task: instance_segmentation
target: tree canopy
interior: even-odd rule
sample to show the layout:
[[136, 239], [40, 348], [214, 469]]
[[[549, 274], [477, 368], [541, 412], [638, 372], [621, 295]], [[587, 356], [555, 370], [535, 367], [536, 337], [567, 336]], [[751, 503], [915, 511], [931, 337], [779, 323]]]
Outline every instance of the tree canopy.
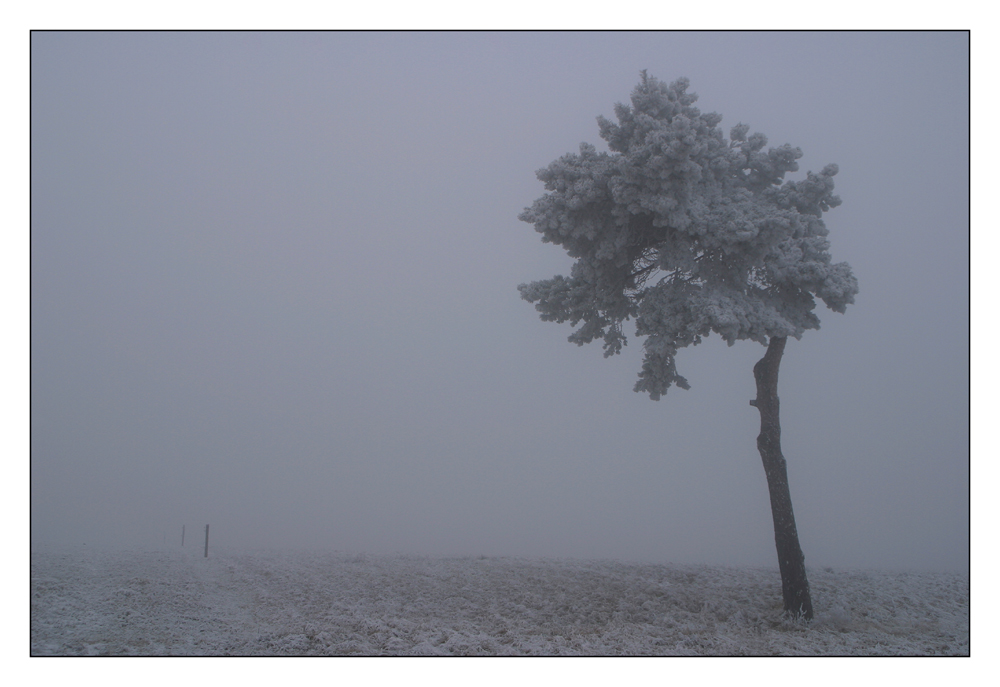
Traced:
[[543, 320], [580, 325], [568, 339], [580, 345], [602, 338], [605, 358], [618, 353], [627, 342], [622, 323], [634, 318], [637, 336], [645, 336], [643, 365], [635, 389], [657, 400], [673, 385], [690, 388], [674, 365], [677, 351], [716, 331], [729, 345], [746, 338], [766, 345], [770, 337], [800, 337], [807, 329], [819, 329], [815, 298], [821, 299], [831, 310], [843, 313], [859, 289], [848, 263], [832, 263], [823, 213], [842, 202], [833, 192], [837, 165], [831, 164], [799, 181], [783, 181], [785, 173], [797, 171], [802, 151], [787, 144], [764, 150], [768, 139], [742, 123], [731, 128], [728, 141], [719, 127], [721, 114], [700, 112], [684, 77], [668, 85], [643, 72], [628, 105], [615, 105], [617, 123], [598, 117], [600, 134], [611, 152], [598, 152], [593, 145], [582, 143], [578, 154], [567, 154], [536, 173], [547, 191], [518, 217], [534, 225], [544, 241], [560, 245], [576, 260], [570, 275], [519, 285], [522, 298], [535, 304]]

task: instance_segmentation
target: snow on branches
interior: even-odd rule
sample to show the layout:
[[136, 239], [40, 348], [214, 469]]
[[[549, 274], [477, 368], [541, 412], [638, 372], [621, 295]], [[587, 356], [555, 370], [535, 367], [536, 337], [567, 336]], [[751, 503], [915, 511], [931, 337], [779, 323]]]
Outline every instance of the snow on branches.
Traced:
[[644, 73], [628, 105], [615, 105], [617, 124], [599, 116], [599, 130], [611, 153], [583, 143], [578, 154], [567, 154], [536, 173], [547, 192], [518, 217], [542, 233], [542, 240], [562, 246], [576, 261], [570, 275], [519, 285], [522, 298], [535, 304], [543, 320], [581, 325], [569, 338], [579, 345], [603, 338], [605, 356], [616, 354], [627, 341], [621, 324], [635, 318], [637, 336], [645, 336], [643, 365], [635, 389], [657, 399], [673, 385], [688, 388], [687, 381], [676, 372], [675, 353], [715, 331], [730, 344], [746, 338], [765, 344], [771, 336], [795, 336], [819, 327], [815, 298], [841, 314], [859, 290], [848, 263], [832, 264], [822, 214], [842, 202], [833, 192], [837, 166], [832, 164], [800, 181], [784, 181], [785, 173], [797, 171], [802, 151], [787, 144], [764, 151], [768, 139], [742, 123], [733, 127], [727, 140], [718, 126], [723, 117], [695, 109], [696, 94], [687, 92], [687, 78], [668, 85]]

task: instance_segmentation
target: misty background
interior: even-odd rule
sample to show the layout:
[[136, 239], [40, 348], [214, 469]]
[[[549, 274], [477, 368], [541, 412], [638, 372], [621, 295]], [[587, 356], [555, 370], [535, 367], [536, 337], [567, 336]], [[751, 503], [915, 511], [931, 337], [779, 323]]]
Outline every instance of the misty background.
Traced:
[[572, 346], [569, 325], [545, 324], [515, 286], [568, 271], [573, 261], [516, 216], [545, 191], [533, 172], [587, 141], [606, 151], [595, 120], [628, 99], [642, 68], [667, 83], [686, 75], [703, 111], [723, 114], [723, 131], [738, 123], [804, 150], [796, 180], [834, 161], [842, 204], [825, 215], [833, 260], [850, 262], [862, 291], [844, 316], [817, 306], [823, 329], [789, 341], [781, 367], [782, 435], [798, 529], [807, 565], [966, 571], [969, 557], [969, 43], [963, 33], [34, 33], [32, 37], [31, 430], [31, 529], [33, 546], [173, 546], [208, 523], [219, 547], [310, 547], [378, 553], [544, 556], [769, 566], [776, 562], [768, 493], [756, 442], [759, 424], [752, 367], [766, 349], [750, 341], [729, 348], [717, 337], [678, 353], [678, 371], [693, 384], [656, 402], [632, 390], [641, 361], [641, 340], [632, 336], [622, 356], [604, 360], [600, 345]]

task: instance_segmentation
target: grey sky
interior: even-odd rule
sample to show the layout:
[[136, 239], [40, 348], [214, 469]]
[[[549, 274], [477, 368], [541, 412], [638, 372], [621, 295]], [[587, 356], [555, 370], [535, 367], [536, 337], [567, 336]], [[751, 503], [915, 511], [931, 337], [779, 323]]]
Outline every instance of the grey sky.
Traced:
[[776, 144], [801, 146], [800, 174], [838, 163], [837, 191], [845, 203], [826, 215], [834, 260], [850, 262], [862, 291], [845, 316], [821, 309], [822, 328], [788, 344], [781, 372], [783, 445], [802, 545], [808, 565], [967, 569], [968, 557], [968, 182], [968, 39], [960, 33], [489, 33], [161, 34], [35, 33], [32, 37], [32, 533], [34, 544], [156, 545], [209, 521], [219, 546], [321, 546], [354, 551], [606, 557], [659, 561], [772, 565], [775, 557], [766, 485], [755, 441], [759, 423], [751, 368], [765, 349], [749, 341], [729, 348], [717, 338], [679, 353], [678, 369], [693, 385], [655, 402], [632, 391], [642, 351], [635, 337], [622, 356], [605, 361], [599, 347], [568, 344], [569, 327], [541, 322], [515, 286], [568, 271], [571, 260], [516, 216], [544, 191], [533, 172], [586, 140], [602, 148], [595, 119], [627, 100], [642, 68], [666, 82], [687, 75], [703, 111], [719, 111], [725, 131], [741, 120]]

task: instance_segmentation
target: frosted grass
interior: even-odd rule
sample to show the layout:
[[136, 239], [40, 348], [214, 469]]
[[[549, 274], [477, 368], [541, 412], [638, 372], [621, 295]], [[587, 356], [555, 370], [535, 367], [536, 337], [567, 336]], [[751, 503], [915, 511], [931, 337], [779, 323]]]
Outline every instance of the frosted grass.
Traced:
[[36, 655], [937, 655], [969, 655], [969, 593], [967, 576], [941, 573], [899, 573], [821, 569], [809, 571], [817, 618], [810, 623], [783, 619], [778, 570], [741, 568], [665, 565], [602, 561], [347, 555], [342, 553], [213, 551], [208, 559], [193, 550], [150, 552], [35, 552], [31, 558], [31, 654]]

